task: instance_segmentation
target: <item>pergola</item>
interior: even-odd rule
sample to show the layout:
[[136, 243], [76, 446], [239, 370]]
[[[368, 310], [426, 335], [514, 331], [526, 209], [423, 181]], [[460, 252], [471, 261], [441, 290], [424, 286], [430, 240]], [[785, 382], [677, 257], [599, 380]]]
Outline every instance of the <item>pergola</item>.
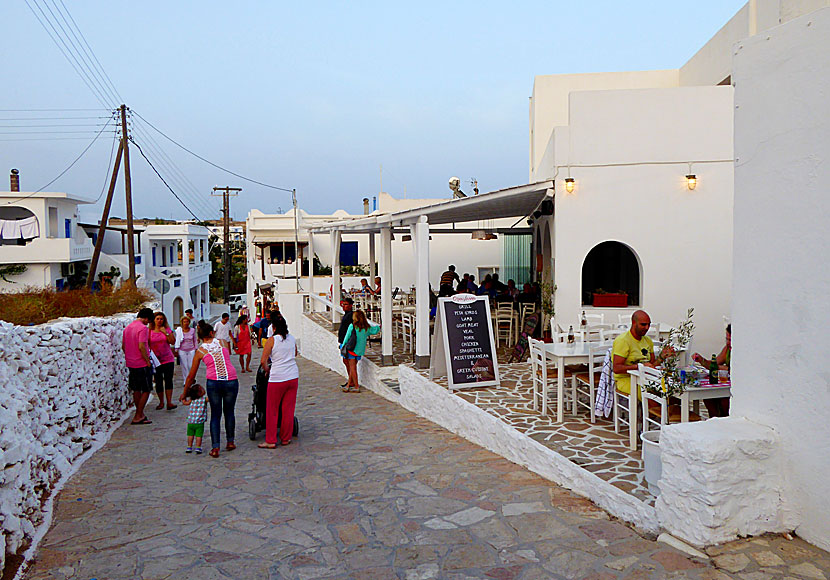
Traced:
[[[468, 224], [472, 222], [514, 217], [519, 218], [529, 217], [538, 209], [544, 200], [552, 197], [554, 181], [548, 180], [485, 193], [477, 196], [450, 200], [435, 204], [389, 214], [370, 215], [364, 218], [331, 222], [309, 229], [309, 255], [313, 256], [313, 233], [329, 233], [333, 259], [332, 268], [332, 301], [336, 306], [340, 300], [340, 244], [342, 232], [369, 234], [370, 265], [374, 269], [374, 235], [380, 233], [381, 323], [383, 328], [392, 329], [392, 233], [408, 233], [414, 242], [417, 268], [416, 277], [416, 294], [415, 363], [418, 368], [428, 368], [430, 359], [429, 292], [429, 234], [470, 233], [482, 227], [459, 227], [455, 224]], [[382, 332], [382, 364], [392, 364], [392, 332]], [[522, 227], [495, 229], [495, 233], [530, 233], [530, 228]], [[313, 268], [309, 268], [309, 292], [314, 292]], [[340, 315], [332, 308], [332, 325], [337, 324]]]

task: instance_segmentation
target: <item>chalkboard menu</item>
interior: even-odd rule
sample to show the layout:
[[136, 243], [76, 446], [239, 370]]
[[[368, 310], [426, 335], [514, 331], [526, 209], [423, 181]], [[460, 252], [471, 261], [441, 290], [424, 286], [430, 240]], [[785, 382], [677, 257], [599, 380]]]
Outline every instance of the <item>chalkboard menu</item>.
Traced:
[[488, 298], [466, 294], [458, 294], [448, 298], [440, 298], [434, 334], [432, 363], [430, 369], [430, 377], [447, 375], [450, 390], [463, 387], [475, 387], [495, 385], [499, 384], [498, 367]]

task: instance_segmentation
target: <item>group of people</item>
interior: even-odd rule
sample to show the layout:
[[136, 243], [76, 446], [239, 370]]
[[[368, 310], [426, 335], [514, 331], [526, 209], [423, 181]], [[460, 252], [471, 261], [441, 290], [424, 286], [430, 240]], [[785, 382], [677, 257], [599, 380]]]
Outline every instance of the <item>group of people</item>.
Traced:
[[[246, 313], [242, 314], [231, 329], [227, 312], [215, 328], [205, 320], [199, 320], [194, 329], [192, 311], [188, 310], [175, 331], [171, 330], [164, 313], [142, 308], [135, 319], [123, 331], [122, 344], [128, 369], [128, 385], [133, 397], [135, 411], [131, 425], [153, 424], [144, 411], [154, 384], [159, 401], [156, 410], [166, 409], [172, 411], [178, 407], [172, 402], [175, 362], [178, 355], [184, 379], [184, 385], [179, 401], [188, 407], [186, 452], [202, 453], [202, 440], [210, 406], [210, 457], [219, 457], [221, 420], [224, 416], [227, 452], [235, 449], [235, 406], [239, 388], [237, 373], [230, 359], [231, 345], [238, 352], [242, 372], [250, 372], [251, 342]], [[270, 448], [291, 443], [299, 375], [295, 358], [297, 354], [295, 338], [290, 335], [284, 317], [277, 312], [269, 318], [270, 325], [260, 364], [269, 376], [266, 399], [266, 441], [259, 447]], [[194, 382], [202, 361], [206, 365], [206, 380], [204, 386]], [[277, 426], [279, 414], [283, 423]]]
[[495, 302], [508, 301], [518, 303], [533, 303], [538, 302], [541, 296], [541, 291], [538, 284], [525, 283], [521, 292], [516, 285], [515, 280], [509, 279], [506, 285], [501, 282], [498, 273], [486, 274], [480, 285], [476, 284], [474, 275], [467, 273], [459, 276], [454, 265], [449, 265], [447, 270], [441, 275], [439, 286], [439, 296], [441, 297], [464, 293], [489, 296]]
[[[616, 391], [627, 394], [631, 394], [631, 379], [628, 371], [637, 369], [639, 364], [654, 368], [660, 365], [664, 359], [674, 353], [668, 344], [656, 355], [651, 337], [646, 336], [651, 324], [650, 316], [644, 310], [638, 310], [632, 314], [631, 326], [629, 330], [619, 335], [614, 341], [612, 349], [612, 362]], [[703, 399], [710, 417], [725, 417], [729, 415], [729, 397]], [[719, 369], [729, 370], [731, 359], [731, 324], [726, 327], [725, 346], [715, 358]], [[699, 353], [694, 353], [691, 359], [706, 367], [710, 362]], [[638, 389], [637, 398], [642, 399], [641, 394]]]

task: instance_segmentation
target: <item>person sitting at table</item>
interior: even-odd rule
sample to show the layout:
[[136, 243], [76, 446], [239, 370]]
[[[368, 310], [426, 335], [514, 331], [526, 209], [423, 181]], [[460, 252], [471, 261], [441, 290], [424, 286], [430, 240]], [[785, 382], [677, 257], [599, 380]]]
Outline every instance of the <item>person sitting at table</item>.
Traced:
[[[662, 360], [662, 354], [655, 357], [653, 341], [646, 335], [651, 323], [649, 315], [644, 310], [639, 310], [633, 313], [630, 329], [617, 337], [614, 341], [612, 349], [613, 360], [612, 358], [614, 377], [617, 391], [631, 395], [631, 379], [628, 371], [637, 370], [639, 363], [654, 369]], [[641, 393], [638, 387], [637, 398], [642, 399]]]
[[[722, 398], [704, 399], [704, 403], [710, 417], [729, 417], [730, 397], [720, 397]], [[726, 326], [725, 337], [725, 344], [720, 353], [716, 356], [716, 360], [719, 370], [730, 370], [731, 360], [731, 324]], [[708, 370], [711, 363], [711, 359], [707, 359], [699, 353], [694, 353], [692, 359]]]
[[470, 273], [469, 278], [467, 285], [467, 292], [474, 294], [478, 294], [478, 285], [476, 285], [475, 281], [475, 277], [472, 273], [471, 275]]
[[507, 285], [506, 290], [514, 300], [518, 297], [519, 291], [513, 279], [509, 279]]
[[370, 287], [366, 278], [361, 278], [360, 281], [361, 285], [357, 292], [364, 295], [374, 295], [374, 292], [371, 287]]
[[492, 285], [491, 283], [493, 289], [496, 294], [502, 293], [507, 287], [504, 283], [501, 282], [498, 273], [494, 273], [491, 279]]
[[520, 303], [536, 303], [536, 296], [530, 283], [525, 283], [521, 292], [517, 296], [517, 301]]
[[375, 289], [374, 287], [374, 292], [377, 296], [381, 294], [381, 277], [377, 275], [374, 279]]
[[466, 293], [468, 290], [468, 285], [470, 276], [469, 273], [464, 273], [461, 279], [458, 283], [456, 287], [456, 293]]
[[504, 291], [499, 293], [495, 296], [494, 301], [495, 303], [499, 303], [503, 302], [508, 303], [512, 303], [514, 302], [513, 298], [507, 290], [506, 286]]
[[456, 271], [456, 267], [453, 265], [449, 265], [448, 270], [442, 273], [439, 284], [439, 297], [452, 296], [454, 293], [453, 287], [454, 283], [459, 282], [460, 278]]

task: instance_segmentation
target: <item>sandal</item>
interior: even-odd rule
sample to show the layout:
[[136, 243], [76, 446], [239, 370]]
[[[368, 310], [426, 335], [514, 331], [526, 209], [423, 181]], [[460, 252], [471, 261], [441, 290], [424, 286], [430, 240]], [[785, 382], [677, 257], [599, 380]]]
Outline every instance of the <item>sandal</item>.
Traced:
[[267, 449], [274, 449], [278, 446], [275, 444], [270, 444], [266, 442], [265, 442], [258, 444], [258, 448]]
[[350, 392], [351, 388], [347, 385], [342, 385], [341, 388], [342, 392]]
[[210, 456], [214, 458], [218, 458], [219, 456], [219, 448], [212, 448], [210, 452], [209, 453]]
[[281, 446], [285, 446], [291, 444], [291, 442], [293, 441], [289, 440], [286, 442], [281, 442], [280, 444]]
[[170, 403], [172, 404], [168, 404], [166, 408], [168, 409], [166, 410], [173, 410], [177, 408], [177, 405]]
[[156, 410], [162, 410], [164, 407], [164, 403], [160, 403], [160, 404], [156, 406]]
[[355, 387], [350, 387], [348, 390], [348, 392], [352, 392], [359, 393], [361, 392], [359, 386]]
[[151, 420], [145, 416], [143, 419], [136, 421], [131, 421], [130, 425], [139, 425], [152, 424]]
[[228, 442], [226, 446], [226, 451], [231, 451], [237, 448], [234, 442]]

